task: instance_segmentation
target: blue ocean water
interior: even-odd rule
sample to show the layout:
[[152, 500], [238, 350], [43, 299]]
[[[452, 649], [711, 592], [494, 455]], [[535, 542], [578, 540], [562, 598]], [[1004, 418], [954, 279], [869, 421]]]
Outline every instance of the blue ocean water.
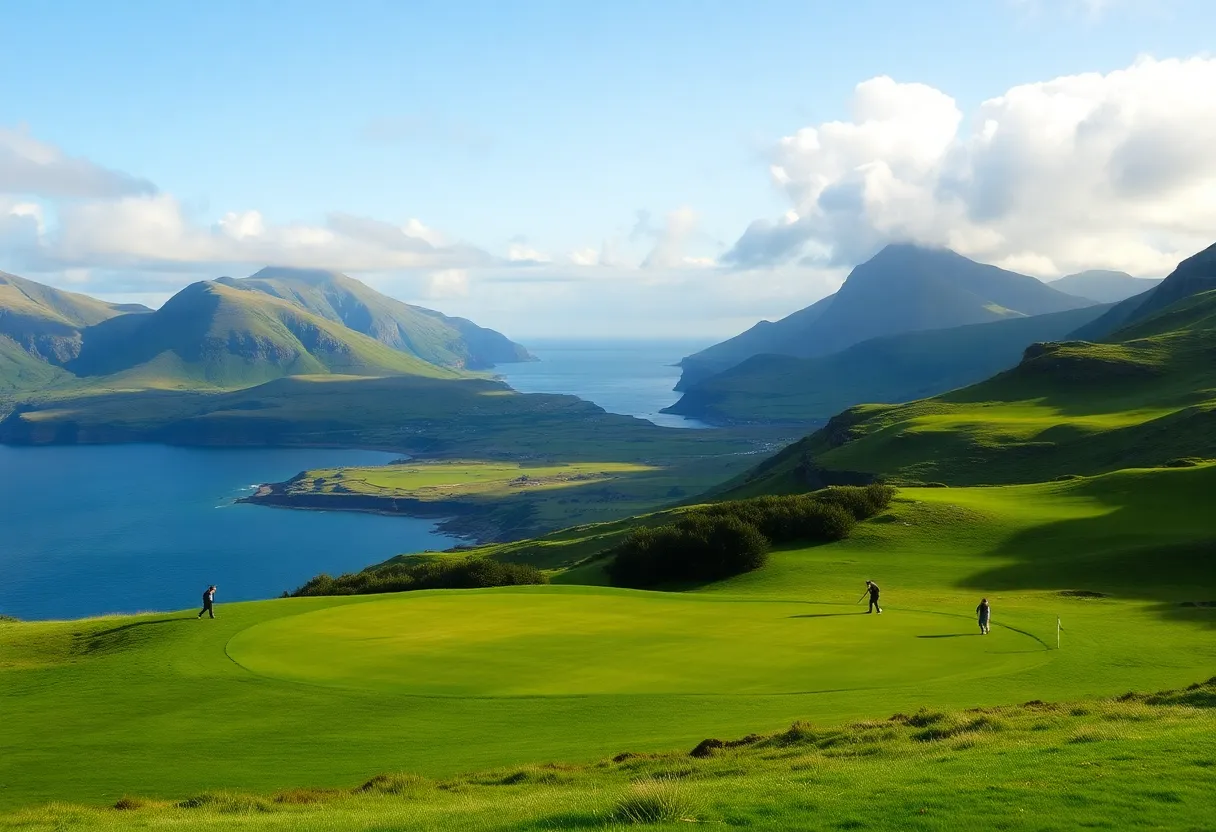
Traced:
[[[341, 512], [296, 511], [233, 503], [259, 483], [284, 480], [307, 468], [388, 463], [397, 455], [376, 452], [298, 449], [194, 449], [147, 445], [24, 448], [0, 446], [0, 613], [27, 619], [75, 617], [108, 613], [179, 609], [195, 604], [207, 584], [218, 584], [217, 602], [272, 598], [318, 574], [353, 571], [403, 552], [448, 548], [459, 541], [435, 533], [432, 521]], [[540, 362], [500, 366], [496, 371], [521, 392], [567, 393], [587, 399], [612, 412], [636, 416], [663, 425], [688, 428], [705, 427], [694, 420], [658, 413], [679, 398], [672, 389], [679, 377], [678, 360], [705, 345], [678, 341], [625, 342], [567, 341], [528, 342]]]
[[494, 371], [520, 392], [568, 393], [593, 402], [610, 412], [636, 416], [664, 426], [687, 428], [702, 428], [707, 426], [695, 420], [659, 413], [661, 409], [675, 403], [680, 396], [672, 390], [680, 376], [679, 359], [706, 347], [707, 343], [672, 340], [656, 341], [599, 341], [544, 340], [527, 342], [527, 347], [541, 361], [528, 363], [499, 365]]
[[195, 449], [148, 445], [0, 448], [0, 613], [27, 619], [66, 618], [108, 613], [182, 609], [197, 604], [207, 584], [218, 584], [217, 603], [277, 596], [323, 571], [332, 574], [355, 570], [403, 552], [448, 548], [458, 542], [434, 532], [434, 523], [417, 519], [353, 513], [287, 510], [233, 503], [259, 483], [283, 480], [312, 467], [387, 463], [398, 456], [379, 452], [301, 449]]

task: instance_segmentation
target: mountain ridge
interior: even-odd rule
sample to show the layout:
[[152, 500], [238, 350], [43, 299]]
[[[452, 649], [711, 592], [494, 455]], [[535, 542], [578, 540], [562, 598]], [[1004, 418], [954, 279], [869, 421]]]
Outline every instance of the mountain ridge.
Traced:
[[683, 390], [754, 355], [769, 353], [807, 358], [834, 353], [874, 337], [989, 322], [1006, 318], [1037, 315], [1095, 305], [1093, 301], [1062, 293], [1035, 278], [976, 262], [947, 249], [901, 243], [888, 245], [872, 258], [854, 268], [838, 292], [775, 322], [763, 321], [743, 333], [681, 360], [684, 373], [676, 389]]

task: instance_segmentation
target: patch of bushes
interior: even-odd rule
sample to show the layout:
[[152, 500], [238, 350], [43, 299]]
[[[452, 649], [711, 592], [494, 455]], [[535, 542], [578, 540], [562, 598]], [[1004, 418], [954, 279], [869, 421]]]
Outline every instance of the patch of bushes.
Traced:
[[847, 538], [856, 522], [875, 516], [889, 506], [896, 490], [880, 483], [863, 486], [835, 486], [808, 494], [764, 497], [723, 502], [694, 508], [670, 524], [638, 528], [610, 553], [614, 556], [606, 571], [617, 586], [640, 588], [679, 583], [716, 581], [763, 567], [771, 546], [792, 543], [827, 543]]
[[334, 577], [324, 574], [315, 577], [290, 594], [294, 597], [369, 594], [429, 589], [463, 589], [548, 583], [548, 576], [532, 565], [501, 562], [487, 558], [441, 558], [416, 562], [392, 563]]

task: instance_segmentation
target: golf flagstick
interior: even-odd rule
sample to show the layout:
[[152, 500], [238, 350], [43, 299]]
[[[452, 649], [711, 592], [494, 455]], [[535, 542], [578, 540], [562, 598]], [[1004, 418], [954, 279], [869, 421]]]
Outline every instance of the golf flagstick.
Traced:
[[1061, 621], [1057, 615], [1057, 650], [1061, 649], [1060, 648], [1060, 636], [1062, 628]]

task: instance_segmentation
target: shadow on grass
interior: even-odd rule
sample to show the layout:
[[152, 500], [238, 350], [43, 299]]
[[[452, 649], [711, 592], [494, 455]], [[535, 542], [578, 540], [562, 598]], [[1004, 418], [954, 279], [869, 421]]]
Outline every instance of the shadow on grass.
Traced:
[[131, 635], [129, 631], [139, 628], [193, 620], [196, 615], [187, 615], [178, 617], [135, 622], [87, 634], [81, 637], [81, 652], [92, 653], [123, 646], [128, 642]]
[[916, 638], [923, 639], [942, 639], [947, 638], [970, 637], [983, 635], [980, 633], [956, 633], [954, 634], [917, 635]]
[[868, 614], [862, 611], [857, 612], [841, 613], [802, 614], [789, 616], [792, 619], [804, 619], [828, 617], [851, 616]]

